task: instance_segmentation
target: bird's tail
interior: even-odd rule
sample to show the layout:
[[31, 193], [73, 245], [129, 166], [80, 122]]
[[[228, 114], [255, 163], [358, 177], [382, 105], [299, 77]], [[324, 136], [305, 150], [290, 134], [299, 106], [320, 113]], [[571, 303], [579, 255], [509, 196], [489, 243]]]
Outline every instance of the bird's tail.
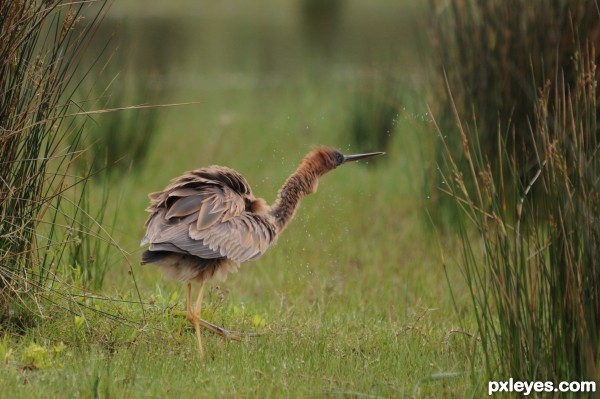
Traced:
[[150, 263], [156, 263], [163, 259], [170, 254], [171, 254], [171, 252], [165, 251], [156, 251], [146, 250], [142, 253], [140, 265], [144, 265]]

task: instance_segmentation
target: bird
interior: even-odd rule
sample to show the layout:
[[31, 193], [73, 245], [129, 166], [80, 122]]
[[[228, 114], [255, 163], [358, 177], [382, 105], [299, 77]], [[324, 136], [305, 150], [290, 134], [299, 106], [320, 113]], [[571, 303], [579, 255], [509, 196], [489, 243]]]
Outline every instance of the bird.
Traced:
[[[150, 213], [145, 223], [146, 233], [141, 242], [141, 246], [150, 245], [141, 255], [141, 265], [152, 264], [160, 267], [167, 278], [180, 280], [187, 283], [186, 300], [186, 318], [194, 327], [200, 355], [204, 354], [200, 328], [206, 328], [226, 338], [239, 339], [239, 335], [200, 319], [205, 282], [213, 278], [224, 280], [229, 272], [236, 272], [243, 262], [255, 260], [264, 254], [293, 219], [303, 197], [317, 191], [319, 178], [337, 167], [346, 163], [384, 154], [380, 152], [345, 155], [331, 147], [317, 147], [304, 157], [297, 168], [286, 180], [278, 192], [275, 202], [269, 206], [264, 199], [255, 197], [247, 181], [240, 173], [228, 167], [215, 165], [189, 171], [171, 181], [165, 189], [148, 195], [151, 204], [145, 210]], [[192, 306], [192, 282], [199, 283], [199, 292], [194, 306]]]

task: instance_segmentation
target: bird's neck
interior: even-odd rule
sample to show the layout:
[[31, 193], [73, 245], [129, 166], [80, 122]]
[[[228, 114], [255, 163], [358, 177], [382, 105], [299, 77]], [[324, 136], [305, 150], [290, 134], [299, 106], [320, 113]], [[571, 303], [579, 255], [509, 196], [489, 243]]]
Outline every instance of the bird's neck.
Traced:
[[289, 177], [279, 191], [277, 198], [271, 209], [271, 213], [275, 219], [280, 232], [282, 231], [293, 218], [302, 198], [306, 195], [315, 191], [317, 182], [319, 175], [317, 173], [299, 168]]

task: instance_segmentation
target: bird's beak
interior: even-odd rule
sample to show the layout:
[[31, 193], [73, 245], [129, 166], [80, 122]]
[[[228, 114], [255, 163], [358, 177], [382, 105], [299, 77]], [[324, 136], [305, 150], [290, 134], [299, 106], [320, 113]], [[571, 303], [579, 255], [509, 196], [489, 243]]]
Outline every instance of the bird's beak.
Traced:
[[342, 164], [348, 162], [355, 161], [375, 156], [385, 154], [385, 152], [374, 152], [370, 153], [359, 154], [349, 155], [344, 155], [344, 159], [342, 163]]

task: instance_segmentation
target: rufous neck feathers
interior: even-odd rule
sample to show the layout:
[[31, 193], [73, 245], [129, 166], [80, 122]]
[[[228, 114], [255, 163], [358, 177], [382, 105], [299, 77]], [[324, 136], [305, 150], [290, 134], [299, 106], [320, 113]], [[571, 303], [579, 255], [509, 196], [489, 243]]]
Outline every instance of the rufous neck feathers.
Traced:
[[338, 166], [343, 158], [341, 154], [335, 150], [327, 148], [318, 148], [306, 156], [302, 161], [296, 170], [286, 181], [279, 191], [277, 199], [273, 206], [271, 212], [275, 218], [280, 231], [284, 229], [294, 216], [302, 198], [306, 195], [316, 192], [319, 177]]

